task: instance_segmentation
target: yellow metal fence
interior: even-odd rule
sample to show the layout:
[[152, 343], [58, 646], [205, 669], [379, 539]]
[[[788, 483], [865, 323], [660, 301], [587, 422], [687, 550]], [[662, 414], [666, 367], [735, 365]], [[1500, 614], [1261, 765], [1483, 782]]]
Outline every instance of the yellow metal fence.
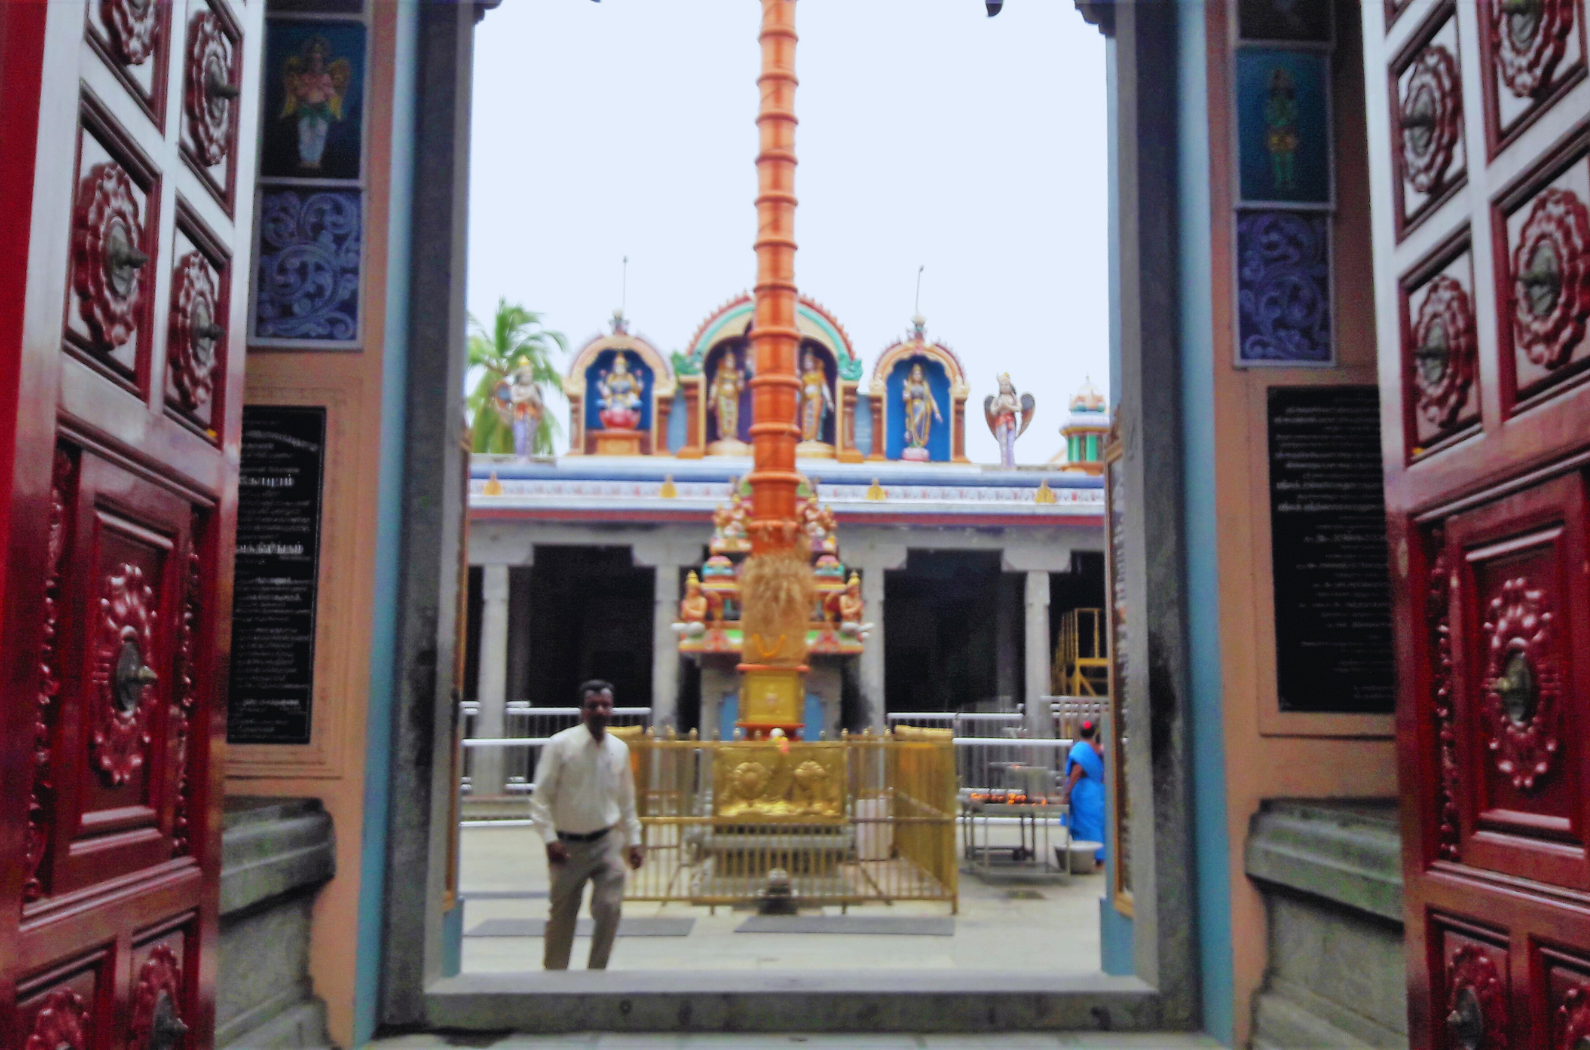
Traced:
[[757, 900], [768, 888], [770, 872], [783, 870], [799, 903], [840, 905], [911, 900], [943, 901], [957, 908], [956, 791], [954, 754], [949, 732], [903, 728], [900, 732], [815, 742], [704, 741], [660, 738], [635, 731], [619, 732], [630, 746], [647, 854], [643, 867], [629, 877], [628, 899], [729, 905]]

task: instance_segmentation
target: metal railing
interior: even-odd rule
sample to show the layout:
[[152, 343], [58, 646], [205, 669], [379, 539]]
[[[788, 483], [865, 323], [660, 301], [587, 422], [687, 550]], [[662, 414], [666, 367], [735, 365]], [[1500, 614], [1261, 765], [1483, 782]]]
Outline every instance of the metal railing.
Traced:
[[[467, 795], [474, 794], [477, 757], [483, 748], [498, 749], [502, 757], [503, 790], [510, 795], [529, 794], [533, 787], [532, 779], [540, 747], [552, 736], [579, 723], [581, 709], [574, 707], [534, 707], [527, 701], [509, 701], [504, 710], [504, 737], [482, 738], [475, 735], [479, 719], [479, 701], [463, 701], [460, 705], [460, 716], [463, 721], [464, 753], [462, 767], [461, 791]], [[613, 726], [646, 726], [650, 724], [652, 710], [648, 707], [618, 707], [613, 710]]]

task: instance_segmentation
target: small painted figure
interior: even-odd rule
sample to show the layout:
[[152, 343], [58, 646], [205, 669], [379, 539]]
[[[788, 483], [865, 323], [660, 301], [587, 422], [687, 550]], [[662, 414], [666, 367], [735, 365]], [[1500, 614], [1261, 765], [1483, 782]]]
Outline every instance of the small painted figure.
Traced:
[[815, 355], [808, 352], [803, 355], [798, 400], [798, 416], [801, 427], [802, 441], [813, 442], [823, 441], [824, 427], [833, 407], [833, 398], [829, 389], [826, 371]]
[[726, 504], [720, 504], [714, 514], [715, 531], [718, 538], [729, 541], [743, 539], [746, 535], [746, 516], [745, 509], [737, 498]]
[[281, 119], [296, 119], [298, 127], [298, 168], [307, 171], [319, 171], [331, 123], [343, 119], [342, 107], [352, 75], [352, 66], [346, 58], [330, 59], [331, 45], [325, 37], [316, 35], [306, 40], [299, 54], [287, 58], [282, 73], [285, 101]]
[[[905, 458], [925, 458], [933, 421], [943, 422], [941, 410], [933, 395], [921, 364], [915, 363], [902, 387], [902, 398], [905, 408], [905, 437], [907, 448]], [[911, 455], [910, 450], [921, 450], [919, 457]]]
[[532, 365], [527, 357], [521, 356], [516, 363], [512, 375], [497, 385], [495, 406], [501, 419], [511, 429], [516, 457], [525, 462], [534, 454], [537, 434], [545, 412], [545, 407]]
[[737, 355], [734, 351], [728, 351], [720, 361], [708, 391], [709, 409], [715, 416], [719, 439], [730, 441], [739, 440], [739, 412], [741, 395], [745, 385], [745, 377]]
[[863, 641], [873, 625], [862, 621], [864, 605], [859, 574], [852, 573], [844, 590], [829, 596], [825, 602], [825, 610], [830, 618], [838, 624], [841, 635]]
[[629, 371], [628, 353], [621, 351], [614, 358], [612, 370], [600, 373], [597, 385], [600, 397], [598, 401], [599, 417], [606, 428], [616, 430], [634, 430], [640, 424], [643, 386], [638, 376]]
[[721, 616], [721, 605], [716, 605], [710, 596], [703, 591], [698, 575], [691, 571], [686, 580], [686, 593], [679, 606], [679, 622], [673, 625], [674, 630], [683, 636], [691, 638], [699, 637], [705, 633], [707, 622], [716, 616]]
[[998, 376], [998, 395], [988, 395], [984, 403], [986, 420], [1000, 447], [1001, 453], [1001, 465], [1007, 469], [1015, 467], [1014, 446], [1016, 440], [1030, 424], [1035, 408], [1035, 400], [1030, 393], [1018, 395], [1007, 372]]
[[1277, 67], [1271, 73], [1268, 97], [1265, 108], [1266, 147], [1271, 156], [1275, 190], [1295, 190], [1295, 157], [1299, 144], [1298, 118], [1299, 114], [1295, 85], [1290, 74], [1285, 68]]

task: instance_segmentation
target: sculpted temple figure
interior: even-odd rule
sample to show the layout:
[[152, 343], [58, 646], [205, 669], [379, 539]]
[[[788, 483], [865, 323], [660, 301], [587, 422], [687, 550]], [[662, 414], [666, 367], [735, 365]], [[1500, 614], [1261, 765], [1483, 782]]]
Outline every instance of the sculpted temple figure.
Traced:
[[741, 393], [745, 386], [745, 377], [737, 354], [732, 350], [724, 355], [717, 368], [708, 392], [709, 408], [716, 418], [719, 440], [739, 441], [739, 413]]
[[829, 389], [826, 371], [814, 354], [808, 352], [803, 355], [800, 382], [798, 416], [801, 425], [802, 441], [819, 442], [823, 440], [824, 426], [833, 407], [833, 398]]
[[902, 399], [904, 403], [906, 448], [902, 454], [902, 459], [925, 460], [929, 457], [926, 448], [930, 437], [933, 420], [944, 422], [941, 410], [930, 388], [921, 363], [914, 363], [902, 389]]
[[516, 458], [527, 461], [534, 452], [537, 433], [545, 412], [545, 406], [528, 357], [522, 355], [515, 364], [514, 373], [496, 387], [495, 407], [501, 420], [511, 428]]
[[643, 386], [638, 376], [629, 371], [627, 353], [619, 352], [614, 358], [612, 370], [602, 372], [598, 382], [600, 417], [604, 425], [609, 429], [634, 430], [640, 423]]
[[[1000, 447], [1001, 453], [1001, 465], [1007, 469], [1015, 467], [1014, 444], [1030, 423], [1035, 409], [1035, 398], [1029, 393], [1018, 395], [1008, 373], [998, 375], [998, 395], [988, 395], [984, 403], [986, 420]], [[1018, 413], [1020, 420], [1018, 428]]]

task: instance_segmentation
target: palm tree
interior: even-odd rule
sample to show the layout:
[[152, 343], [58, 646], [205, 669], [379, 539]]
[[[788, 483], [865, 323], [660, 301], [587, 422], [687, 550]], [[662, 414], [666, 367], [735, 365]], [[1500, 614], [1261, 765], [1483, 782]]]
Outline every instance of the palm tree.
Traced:
[[[483, 368], [483, 374], [467, 401], [473, 434], [473, 451], [506, 454], [513, 453], [513, 435], [494, 408], [496, 386], [515, 370], [521, 357], [527, 359], [545, 400], [549, 388], [561, 393], [560, 372], [553, 362], [553, 351], [566, 355], [569, 346], [563, 333], [544, 328], [540, 314], [500, 297], [489, 331], [472, 313], [469, 317], [470, 329], [467, 342], [469, 368]], [[535, 435], [534, 454], [551, 455], [559, 426], [549, 406]]]

